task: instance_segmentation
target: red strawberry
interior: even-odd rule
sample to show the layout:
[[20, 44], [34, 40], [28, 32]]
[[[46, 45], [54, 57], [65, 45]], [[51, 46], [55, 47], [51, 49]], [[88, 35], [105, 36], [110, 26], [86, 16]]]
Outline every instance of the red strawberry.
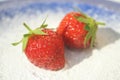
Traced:
[[90, 46], [90, 45], [93, 46], [93, 42], [94, 44], [97, 29], [97, 25], [100, 24], [104, 25], [104, 23], [97, 22], [93, 19], [89, 17], [82, 13], [78, 12], [71, 12], [69, 13], [64, 17], [59, 26], [57, 30], [57, 33], [62, 36], [63, 36], [64, 42], [65, 43], [67, 47], [72, 48], [86, 48]]
[[[55, 32], [49, 29], [42, 28], [38, 28], [34, 30], [32, 30], [25, 24], [24, 24], [26, 28], [30, 31], [28, 34], [25, 34], [22, 40], [23, 44], [23, 49], [27, 57], [30, 61], [30, 62], [39, 67], [42, 68], [53, 70], [59, 70], [63, 68], [65, 64], [64, 51], [64, 43], [61, 36], [60, 36]], [[16, 45], [21, 42], [21, 41], [17, 43], [13, 43], [13, 45]], [[42, 27], [46, 27], [46, 25], [42, 25]]]

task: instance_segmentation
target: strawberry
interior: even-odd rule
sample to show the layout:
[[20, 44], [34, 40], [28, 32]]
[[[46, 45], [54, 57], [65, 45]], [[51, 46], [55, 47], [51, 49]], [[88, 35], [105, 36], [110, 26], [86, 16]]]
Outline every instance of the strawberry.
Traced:
[[49, 29], [44, 28], [48, 25], [46, 25], [42, 24], [41, 28], [38, 28], [34, 30], [30, 29], [24, 22], [24, 26], [29, 30], [29, 33], [25, 34], [24, 35], [23, 39], [19, 42], [15, 43], [12, 44], [15, 45], [16, 45], [20, 43], [21, 41], [23, 44], [23, 50], [25, 53], [30, 62], [37, 66], [41, 68], [52, 70], [59, 70], [63, 68], [65, 64], [64, 51], [64, 43], [61, 36], [60, 36], [55, 32]]
[[96, 22], [95, 20], [88, 16], [80, 12], [71, 12], [67, 14], [66, 15], [62, 20], [57, 29], [57, 33], [63, 37], [64, 42], [66, 46], [70, 48], [81, 49], [86, 48], [91, 46], [92, 47], [94, 43], [97, 29], [97, 27], [99, 24], [104, 25], [104, 23]]

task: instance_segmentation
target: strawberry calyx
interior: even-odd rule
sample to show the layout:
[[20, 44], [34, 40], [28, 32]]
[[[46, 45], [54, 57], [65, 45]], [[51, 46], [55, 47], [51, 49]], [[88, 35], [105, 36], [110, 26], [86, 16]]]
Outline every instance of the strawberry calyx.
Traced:
[[97, 29], [98, 29], [98, 25], [105, 25], [105, 23], [95, 21], [94, 19], [88, 16], [83, 13], [79, 12], [83, 15], [81, 16], [75, 16], [76, 19], [80, 22], [84, 23], [85, 25], [84, 29], [87, 31], [88, 31], [88, 32], [84, 40], [84, 47], [86, 47], [86, 45], [90, 39], [90, 46], [93, 47], [95, 41]]
[[30, 36], [35, 35], [48, 35], [46, 33], [42, 31], [42, 29], [47, 27], [49, 25], [45, 24], [46, 19], [45, 19], [40, 27], [37, 28], [33, 30], [25, 23], [23, 23], [24, 27], [29, 31], [28, 33], [23, 35], [23, 38], [19, 41], [11, 44], [14, 46], [18, 45], [18, 44], [22, 43], [22, 50], [24, 51], [27, 45], [28, 40]]

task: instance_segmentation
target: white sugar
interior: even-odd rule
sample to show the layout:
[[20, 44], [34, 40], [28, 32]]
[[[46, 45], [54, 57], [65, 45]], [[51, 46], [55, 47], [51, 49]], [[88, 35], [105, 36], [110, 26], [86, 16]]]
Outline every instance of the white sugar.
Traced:
[[[5, 17], [0, 23], [1, 27], [0, 28], [0, 74], [0, 80], [119, 80], [120, 78], [120, 27], [120, 22], [114, 19], [110, 21], [108, 21], [106, 15], [101, 18], [97, 17], [97, 15], [93, 16], [98, 20], [101, 20], [106, 22], [106, 28], [103, 28], [105, 27], [99, 29], [97, 34], [96, 47], [93, 49], [89, 49], [80, 51], [80, 50], [75, 51], [69, 50], [66, 49], [65, 53], [66, 59], [66, 64], [65, 68], [59, 71], [51, 71], [42, 69], [37, 67], [30, 63], [21, 49], [21, 44], [15, 47], [10, 44], [13, 42], [19, 41], [24, 33], [27, 33], [27, 31], [22, 24], [25, 22], [33, 29], [39, 26], [46, 17], [48, 14], [48, 18], [46, 23], [48, 23], [50, 28], [56, 28], [63, 17], [65, 13], [60, 12], [56, 13], [48, 11], [48, 12], [43, 13], [45, 14], [39, 12], [34, 15], [32, 15], [20, 14], [20, 13], [13, 18], [7, 18]], [[117, 27], [118, 29], [114, 28]]]

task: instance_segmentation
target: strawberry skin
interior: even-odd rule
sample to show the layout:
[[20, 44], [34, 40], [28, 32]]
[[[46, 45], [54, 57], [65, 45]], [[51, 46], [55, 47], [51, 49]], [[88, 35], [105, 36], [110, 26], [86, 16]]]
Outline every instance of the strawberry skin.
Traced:
[[43, 30], [42, 31], [48, 34], [46, 35], [34, 35], [30, 36], [30, 39], [29, 37], [27, 45], [25, 49], [25, 53], [28, 59], [35, 65], [41, 68], [43, 68], [53, 70], [59, 70], [63, 68], [65, 64], [64, 51], [64, 43], [61, 37], [62, 36], [59, 36], [56, 32], [52, 32], [54, 31], [47, 29], [45, 29]]
[[72, 48], [85, 48], [89, 46], [90, 46], [90, 42], [88, 41], [85, 47], [84, 44], [84, 40], [86, 35], [88, 31], [87, 31], [84, 29], [85, 25], [83, 22], [78, 21], [75, 17], [76, 16], [77, 17], [82, 16], [80, 13], [76, 12], [71, 12], [69, 13], [64, 17], [59, 26], [57, 30], [57, 32], [58, 34], [63, 36], [64, 42], [67, 47]]

